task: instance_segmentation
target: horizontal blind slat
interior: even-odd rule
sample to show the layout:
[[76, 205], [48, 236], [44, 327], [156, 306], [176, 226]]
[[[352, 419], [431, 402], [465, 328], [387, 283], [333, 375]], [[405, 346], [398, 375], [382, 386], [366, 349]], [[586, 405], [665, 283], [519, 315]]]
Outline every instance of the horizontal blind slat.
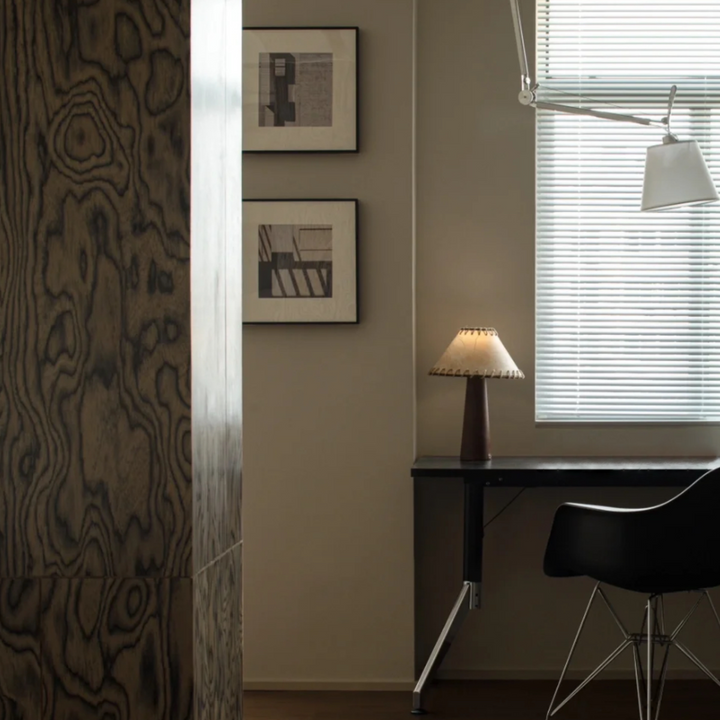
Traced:
[[[662, 132], [655, 128], [538, 110], [536, 121], [536, 418], [542, 421], [601, 422], [720, 422], [720, 206], [682, 208], [670, 213], [639, 213], [646, 148], [661, 142]], [[666, 114], [669, 86], [678, 84], [672, 131], [700, 143], [711, 174], [720, 178], [720, 2], [710, 0], [537, 0], [537, 71], [540, 100], [660, 119]]]

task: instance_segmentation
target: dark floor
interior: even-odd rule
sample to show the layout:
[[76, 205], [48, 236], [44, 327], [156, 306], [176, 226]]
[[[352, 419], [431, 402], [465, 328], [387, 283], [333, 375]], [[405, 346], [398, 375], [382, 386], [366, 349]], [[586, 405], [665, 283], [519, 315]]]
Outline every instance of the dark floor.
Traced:
[[[246, 692], [244, 698], [244, 720], [410, 720], [411, 692]], [[429, 720], [544, 720], [548, 703], [554, 689], [553, 682], [537, 681], [499, 681], [495, 682], [441, 682], [432, 688], [428, 697]], [[638, 720], [639, 715], [634, 682], [620, 681], [598, 681], [581, 693], [554, 717], [558, 720]], [[708, 681], [668, 681], [660, 720], [720, 720], [720, 689]]]

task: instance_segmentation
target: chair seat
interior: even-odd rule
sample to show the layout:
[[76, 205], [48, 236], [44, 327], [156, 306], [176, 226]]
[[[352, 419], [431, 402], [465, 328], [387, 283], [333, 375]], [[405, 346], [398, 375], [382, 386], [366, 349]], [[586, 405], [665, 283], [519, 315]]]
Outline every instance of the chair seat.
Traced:
[[569, 503], [561, 506], [557, 511], [545, 554], [544, 568], [546, 575], [553, 577], [587, 576], [601, 582], [628, 590], [649, 594], [661, 594], [710, 588], [720, 586], [720, 516], [716, 499], [720, 486], [717, 471], [710, 471], [716, 475], [702, 483], [703, 478], [668, 503], [651, 508], [629, 509]]

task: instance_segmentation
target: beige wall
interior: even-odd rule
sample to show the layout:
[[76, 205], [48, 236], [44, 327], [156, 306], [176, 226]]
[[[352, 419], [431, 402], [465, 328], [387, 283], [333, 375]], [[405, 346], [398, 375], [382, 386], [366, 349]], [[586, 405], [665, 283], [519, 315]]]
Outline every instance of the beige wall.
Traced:
[[360, 25], [360, 93], [361, 151], [358, 155], [244, 156], [244, 196], [258, 198], [359, 198], [361, 323], [357, 326], [251, 326], [244, 332], [245, 414], [244, 519], [245, 677], [247, 688], [274, 682], [397, 682], [412, 679], [413, 615], [412, 489], [407, 470], [413, 458], [413, 325], [412, 86], [413, 0], [245, 0], [245, 26]]
[[[467, 0], [420, 0], [418, 20], [417, 191], [417, 417], [419, 454], [456, 454], [459, 449], [464, 383], [454, 379], [429, 377], [425, 374], [462, 324], [493, 325], [526, 377], [524, 381], [491, 381], [490, 402], [494, 450], [497, 455], [715, 455], [720, 444], [718, 426], [668, 427], [535, 426], [534, 415], [534, 116], [516, 101], [519, 79], [510, 11], [507, 2]], [[463, 675], [474, 671], [513, 676], [556, 674], [583, 608], [590, 585], [582, 580], [549, 580], [542, 576], [542, 555], [555, 506], [566, 500], [642, 505], [669, 496], [665, 491], [609, 491], [604, 490], [530, 491], [487, 531], [484, 610], [474, 613], [446, 661], [446, 672]], [[456, 594], [460, 580], [461, 487], [437, 481], [422, 485], [417, 531], [419, 559], [418, 654], [425, 658]], [[578, 658], [579, 666], [587, 666], [614, 647], [613, 627], [604, 621], [595, 625], [589, 651]], [[702, 638], [703, 622], [697, 622], [696, 638], [688, 637], [713, 667], [720, 667], [720, 636]], [[619, 604], [630, 623], [643, 600], [623, 595]], [[488, 491], [488, 516], [512, 495], [512, 491]], [[521, 0], [528, 39], [533, 39], [534, 1]], [[671, 604], [675, 613], [688, 599]]]
[[[245, 197], [356, 197], [360, 198], [362, 322], [358, 327], [248, 327], [245, 331], [245, 476], [244, 493], [245, 679], [248, 687], [303, 683], [390, 683], [410, 680], [413, 672], [412, 494], [407, 469], [413, 455], [413, 423], [417, 422], [418, 454], [457, 454], [462, 416], [463, 381], [425, 376], [461, 324], [494, 324], [527, 380], [490, 384], [495, 454], [548, 455], [714, 454], [718, 438], [717, 428], [535, 427], [533, 411], [534, 296], [534, 114], [516, 103], [518, 76], [509, 9], [502, 0], [417, 0], [417, 324], [413, 317], [413, 150], [412, 146], [413, 0], [245, 0], [245, 25], [360, 25], [362, 150], [358, 156], [252, 156], [244, 158]], [[541, 490], [528, 493], [487, 531], [484, 610], [472, 613], [445, 665], [445, 674], [459, 676], [541, 677], [556, 676], [590, 588], [584, 580], [549, 580], [542, 576], [542, 554], [555, 507], [565, 500], [642, 505], [668, 496], [664, 491]], [[426, 657], [460, 586], [461, 488], [456, 482], [432, 481], [420, 485], [416, 525], [418, 657]], [[577, 665], [588, 667], [614, 644], [611, 623], [599, 616]], [[720, 667], [720, 644], [713, 640], [704, 614], [687, 636], [711, 666]], [[619, 595], [620, 610], [631, 622], [643, 599]], [[510, 491], [488, 491], [488, 516], [513, 495]], [[417, 414], [413, 408], [413, 326], [417, 328]], [[528, 37], [532, 40], [533, 1], [522, 0]], [[687, 598], [670, 605], [671, 616]]]

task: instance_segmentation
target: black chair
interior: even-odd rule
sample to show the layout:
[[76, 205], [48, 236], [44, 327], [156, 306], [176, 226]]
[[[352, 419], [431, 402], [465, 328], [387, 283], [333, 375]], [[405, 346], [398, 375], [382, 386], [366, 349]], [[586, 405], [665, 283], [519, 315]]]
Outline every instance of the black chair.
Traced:
[[[628, 648], [633, 652], [640, 718], [644, 720], [657, 720], [665, 684], [670, 647], [675, 647], [720, 687], [720, 680], [678, 639], [678, 635], [703, 599], [707, 600], [720, 627], [720, 618], [707, 589], [720, 585], [720, 467], [705, 474], [680, 494], [664, 504], [644, 509], [624, 509], [564, 503], [557, 511], [546, 550], [544, 568], [546, 575], [553, 577], [587, 576], [597, 581], [582, 619], [546, 716], [552, 716]], [[616, 649], [564, 700], [556, 705], [558, 694], [593, 604], [598, 597], [604, 602], [624, 637]], [[628, 632], [602, 589], [604, 584], [648, 595], [641, 632]], [[689, 612], [672, 632], [666, 631], [663, 596], [670, 593], [696, 591], [700, 595]], [[653, 684], [655, 647], [664, 650], [657, 681]], [[644, 669], [640, 648], [646, 644], [646, 663]]]

